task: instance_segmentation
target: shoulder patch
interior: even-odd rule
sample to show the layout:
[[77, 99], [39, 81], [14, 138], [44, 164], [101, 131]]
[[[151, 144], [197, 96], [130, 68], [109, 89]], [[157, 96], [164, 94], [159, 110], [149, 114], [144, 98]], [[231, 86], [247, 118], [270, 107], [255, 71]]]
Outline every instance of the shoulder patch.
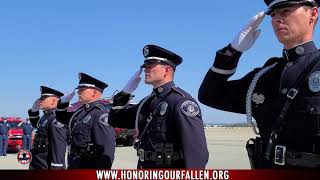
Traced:
[[185, 116], [193, 117], [197, 116], [199, 114], [200, 110], [199, 106], [194, 102], [190, 100], [186, 100], [186, 101], [182, 103], [180, 108], [183, 114], [187, 115]]
[[174, 86], [175, 87], [172, 87], [173, 92], [175, 92], [179, 94], [184, 97], [186, 96], [178, 89], [178, 88]]
[[64, 127], [64, 124], [61, 123], [55, 119], [53, 120], [53, 124], [56, 128], [60, 128]]
[[109, 126], [108, 121], [108, 113], [105, 113], [101, 115], [99, 119], [99, 122], [104, 125], [107, 126]]

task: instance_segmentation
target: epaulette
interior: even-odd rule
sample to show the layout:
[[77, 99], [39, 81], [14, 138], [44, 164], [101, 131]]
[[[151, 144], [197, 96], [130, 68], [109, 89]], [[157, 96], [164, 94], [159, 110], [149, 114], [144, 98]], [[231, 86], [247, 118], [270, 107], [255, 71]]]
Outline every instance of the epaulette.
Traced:
[[101, 110], [108, 110], [108, 108], [103, 104], [99, 103], [95, 105], [97, 106], [96, 107]]
[[173, 92], [175, 92], [179, 94], [184, 97], [186, 96], [175, 86], [173, 87], [172, 88]]
[[264, 67], [269, 66], [277, 62], [280, 62], [281, 60], [281, 58], [277, 57], [273, 57], [269, 59], [264, 65]]

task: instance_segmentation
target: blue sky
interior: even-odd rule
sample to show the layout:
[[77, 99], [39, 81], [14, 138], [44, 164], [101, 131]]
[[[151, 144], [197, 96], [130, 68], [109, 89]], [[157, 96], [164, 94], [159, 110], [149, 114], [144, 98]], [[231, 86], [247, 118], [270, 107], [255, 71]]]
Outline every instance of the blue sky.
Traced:
[[[238, 1], [239, 0], [221, 1], [208, 0], [200, 1], [165, 0], [157, 1], [142, 0], [138, 1], [76, 0], [57, 0], [53, 1], [33, 0], [2, 0], [0, 4], [0, 79], [2, 89], [0, 95], [0, 116], [18, 116], [25, 117], [34, 100], [39, 96], [39, 86], [44, 85], [52, 87], [67, 93], [76, 86], [78, 82], [77, 72], [84, 72], [108, 83], [110, 87], [105, 90], [104, 96], [110, 96], [116, 89], [121, 89], [143, 61], [142, 48], [147, 44], [155, 44], [171, 50], [182, 56], [184, 61], [177, 69], [175, 83], [196, 98], [199, 87], [205, 74], [212, 64], [216, 51], [228, 44], [253, 15], [266, 9], [264, 2], [256, 0]], [[270, 17], [266, 17], [261, 26], [262, 33], [252, 49], [245, 53], [242, 57], [236, 73], [232, 78], [240, 78], [256, 66], [261, 66], [270, 56], [280, 56], [282, 47], [274, 36], [270, 22]], [[237, 122], [245, 121], [245, 116], [216, 110], [201, 105], [204, 121], [216, 123]], [[137, 102], [151, 92], [151, 87], [142, 82], [135, 93]], [[314, 38], [318, 46], [320, 37], [317, 28]]]

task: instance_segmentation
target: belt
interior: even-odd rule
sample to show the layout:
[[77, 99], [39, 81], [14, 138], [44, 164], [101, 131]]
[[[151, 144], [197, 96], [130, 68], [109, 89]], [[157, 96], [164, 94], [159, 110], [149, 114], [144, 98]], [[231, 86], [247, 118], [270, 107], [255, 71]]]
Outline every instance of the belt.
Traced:
[[166, 153], [162, 152], [146, 151], [142, 150], [144, 149], [139, 149], [137, 150], [137, 154], [138, 156], [140, 161], [157, 161], [162, 159], [169, 160], [176, 161], [183, 158], [180, 152]]
[[75, 156], [87, 156], [92, 155], [94, 151], [93, 146], [93, 144], [87, 144], [89, 145], [79, 146], [71, 146], [71, 149], [70, 154], [74, 155]]
[[280, 165], [288, 165], [300, 167], [306, 167], [311, 168], [320, 167], [320, 154], [317, 154], [305, 152], [299, 152], [291, 150], [286, 150], [286, 147], [277, 145], [275, 149], [275, 154], [274, 163]]

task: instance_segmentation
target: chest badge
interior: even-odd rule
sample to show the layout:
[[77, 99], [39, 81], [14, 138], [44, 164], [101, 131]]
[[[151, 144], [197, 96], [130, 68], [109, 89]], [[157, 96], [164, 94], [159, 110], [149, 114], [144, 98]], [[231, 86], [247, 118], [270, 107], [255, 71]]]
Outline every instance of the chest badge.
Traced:
[[43, 127], [45, 127], [48, 121], [49, 120], [45, 119], [40, 126]]
[[55, 119], [53, 120], [53, 124], [56, 128], [60, 128], [64, 127], [64, 125]]
[[320, 90], [320, 71], [316, 71], [314, 72], [309, 76], [308, 83], [309, 89], [313, 92], [319, 92]]
[[264, 102], [265, 98], [263, 94], [261, 94], [253, 93], [252, 97], [252, 101], [257, 104], [262, 104]]
[[165, 114], [167, 111], [168, 107], [168, 103], [167, 102], [163, 102], [161, 105], [160, 110], [160, 114], [161, 116], [165, 115]]
[[82, 121], [82, 123], [86, 123], [91, 119], [91, 115], [87, 115]]

